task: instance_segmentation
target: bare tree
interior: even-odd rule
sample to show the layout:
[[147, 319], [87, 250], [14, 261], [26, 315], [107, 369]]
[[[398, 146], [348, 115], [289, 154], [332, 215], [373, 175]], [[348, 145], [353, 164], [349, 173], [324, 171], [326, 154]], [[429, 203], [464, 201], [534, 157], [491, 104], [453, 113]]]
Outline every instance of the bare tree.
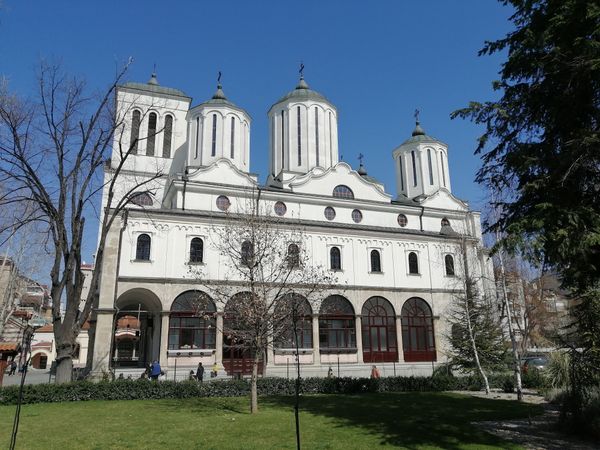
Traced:
[[310, 306], [320, 299], [320, 294], [331, 286], [334, 280], [323, 268], [314, 264], [310, 258], [309, 243], [298, 222], [271, 216], [266, 204], [260, 202], [260, 190], [248, 192], [247, 200], [238, 206], [236, 212], [228, 212], [220, 223], [215, 223], [210, 230], [210, 245], [221, 255], [221, 266], [225, 271], [224, 281], [214, 282], [201, 270], [193, 270], [193, 275], [215, 301], [224, 306], [223, 334], [229, 345], [251, 355], [253, 359], [251, 382], [250, 409], [252, 413], [258, 412], [257, 391], [257, 382], [259, 367], [265, 356], [268, 346], [283, 340], [293, 339], [296, 347], [296, 360], [299, 378], [298, 332], [302, 321], [309, 313]]
[[125, 120], [129, 115], [126, 108], [116, 109], [116, 91], [131, 63], [131, 59], [117, 73], [109, 87], [99, 95], [90, 94], [82, 80], [66, 75], [59, 65], [42, 63], [38, 75], [38, 91], [32, 101], [10, 93], [6, 81], [0, 87], [0, 184], [6, 187], [0, 198], [0, 207], [9, 208], [25, 202], [33, 206], [16, 223], [16, 230], [33, 221], [43, 224], [49, 236], [50, 255], [52, 259], [50, 272], [52, 304], [52, 317], [57, 355], [56, 382], [71, 381], [73, 355], [76, 350], [76, 338], [92, 309], [101, 274], [98, 269], [92, 273], [88, 292], [83, 299], [82, 248], [86, 219], [96, 214], [94, 206], [103, 192], [104, 202], [100, 220], [97, 251], [95, 257], [96, 267], [102, 266], [106, 236], [114, 221], [121, 213], [133, 194], [162, 175], [160, 171], [141, 180], [123, 182], [122, 173], [131, 154], [136, 153], [138, 139], [124, 140], [122, 136], [127, 128]]
[[490, 392], [489, 382], [486, 371], [501, 365], [505, 354], [505, 347], [499, 322], [493, 314], [494, 303], [492, 299], [486, 298], [485, 291], [478, 287], [482, 284], [483, 278], [476, 275], [472, 268], [476, 262], [469, 256], [466, 237], [462, 236], [459, 250], [462, 261], [462, 273], [456, 274], [457, 283], [460, 283], [459, 294], [454, 295], [454, 301], [449, 314], [449, 321], [451, 328], [448, 338], [451, 345], [450, 357], [453, 364], [464, 370], [478, 372], [484, 384], [486, 395]]

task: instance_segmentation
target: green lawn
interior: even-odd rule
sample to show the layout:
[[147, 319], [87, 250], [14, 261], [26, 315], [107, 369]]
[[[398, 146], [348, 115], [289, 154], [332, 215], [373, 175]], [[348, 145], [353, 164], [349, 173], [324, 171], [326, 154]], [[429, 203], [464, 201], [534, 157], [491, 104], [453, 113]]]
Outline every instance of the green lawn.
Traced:
[[[26, 449], [194, 449], [282, 449], [295, 447], [292, 399], [288, 397], [264, 397], [259, 400], [260, 413], [253, 416], [248, 414], [247, 398], [203, 398], [179, 400], [115, 401], [95, 401], [71, 403], [23, 405], [17, 448]], [[542, 412], [539, 407], [508, 401], [480, 399], [445, 393], [387, 393], [349, 396], [337, 395], [323, 395], [302, 397], [301, 425], [303, 449], [366, 449], [377, 446], [415, 448], [471, 449], [488, 448], [517, 448], [470, 425], [471, 421], [517, 418]], [[1, 406], [0, 411], [0, 448], [7, 448], [15, 406]]]

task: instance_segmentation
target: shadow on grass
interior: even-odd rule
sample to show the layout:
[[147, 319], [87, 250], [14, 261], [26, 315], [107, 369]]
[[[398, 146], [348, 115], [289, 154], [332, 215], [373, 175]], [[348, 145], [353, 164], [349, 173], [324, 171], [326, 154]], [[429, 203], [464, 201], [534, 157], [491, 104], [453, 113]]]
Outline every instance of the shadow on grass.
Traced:
[[[524, 417], [541, 413], [541, 408], [512, 401], [492, 400], [467, 397], [451, 394], [429, 393], [388, 393], [382, 394], [307, 396], [301, 398], [301, 412], [319, 416], [326, 416], [332, 419], [333, 426], [337, 428], [356, 427], [381, 437], [380, 444], [417, 448], [423, 446], [435, 446], [447, 449], [459, 449], [469, 445], [477, 447], [489, 445], [504, 448], [511, 448], [510, 444], [471, 425], [472, 421], [499, 420]], [[293, 397], [267, 397], [261, 399], [263, 406], [293, 408]]]

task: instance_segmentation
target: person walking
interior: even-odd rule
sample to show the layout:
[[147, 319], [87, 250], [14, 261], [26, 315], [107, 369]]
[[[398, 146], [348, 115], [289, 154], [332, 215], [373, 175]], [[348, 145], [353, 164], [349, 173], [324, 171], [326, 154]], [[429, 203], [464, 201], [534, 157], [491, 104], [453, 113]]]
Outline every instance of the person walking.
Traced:
[[156, 382], [161, 374], [161, 368], [158, 360], [154, 360], [154, 361], [151, 366], [150, 378]]
[[201, 383], [203, 382], [204, 370], [205, 370], [203, 366], [202, 362], [199, 362], [198, 367], [196, 373], [196, 379]]
[[11, 376], [15, 374], [17, 368], [17, 364], [15, 360], [13, 359], [10, 365], [10, 369], [8, 375]]
[[218, 374], [219, 366], [217, 363], [218, 362], [215, 362], [212, 367], [211, 374], [211, 378], [216, 378]]
[[374, 366], [373, 364], [371, 372], [371, 377], [372, 379], [376, 379], [380, 378], [380, 373], [375, 364]]

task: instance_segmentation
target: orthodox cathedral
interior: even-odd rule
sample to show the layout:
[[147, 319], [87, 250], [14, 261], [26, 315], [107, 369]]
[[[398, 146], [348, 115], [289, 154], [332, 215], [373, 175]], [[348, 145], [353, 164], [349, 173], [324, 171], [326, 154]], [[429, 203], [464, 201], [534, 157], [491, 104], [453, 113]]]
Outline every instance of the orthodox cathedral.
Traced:
[[[448, 307], [464, 289], [464, 263], [469, 259], [469, 270], [484, 292], [494, 291], [491, 263], [482, 243], [480, 214], [452, 194], [447, 145], [427, 134], [417, 121], [412, 135], [390, 152], [396, 176], [396, 196], [386, 191], [383, 184], [368, 174], [362, 162], [357, 170], [339, 159], [338, 120], [335, 104], [310, 87], [301, 75], [297, 86], [269, 107], [269, 169], [264, 186], [250, 170], [250, 114], [227, 98], [220, 84], [211, 99], [197, 104], [181, 90], [161, 86], [154, 74], [147, 83], [128, 82], [117, 89], [116, 110], [124, 125], [114, 139], [112, 160], [104, 167], [107, 181], [121, 160], [122, 150], [134, 146], [123, 166], [117, 196], [127, 196], [132, 200], [107, 235], [100, 288], [91, 323], [89, 352], [95, 374], [112, 369], [130, 374], [140, 373], [151, 362], [158, 359], [168, 379], [183, 379], [199, 362], [218, 369], [219, 377], [246, 375], [252, 369], [249, 356], [230, 347], [223, 333], [224, 305], [208, 301], [208, 315], [198, 315], [189, 301], [199, 288], [189, 276], [190, 264], [201, 265], [208, 279], [224, 282], [230, 279], [210, 238], [211, 226], [235, 210], [250, 190], [261, 189], [260, 204], [279, 218], [302, 218], [311, 262], [336, 275], [336, 283], [328, 288], [302, 324], [300, 358], [303, 376], [325, 376], [331, 368], [342, 376], [367, 376], [373, 363], [386, 375], [430, 374], [433, 367], [447, 359]], [[296, 354], [288, 343], [271, 343], [263, 359], [267, 375], [286, 376]], [[133, 193], [129, 187], [144, 185]], [[103, 207], [109, 203], [104, 192]]]

